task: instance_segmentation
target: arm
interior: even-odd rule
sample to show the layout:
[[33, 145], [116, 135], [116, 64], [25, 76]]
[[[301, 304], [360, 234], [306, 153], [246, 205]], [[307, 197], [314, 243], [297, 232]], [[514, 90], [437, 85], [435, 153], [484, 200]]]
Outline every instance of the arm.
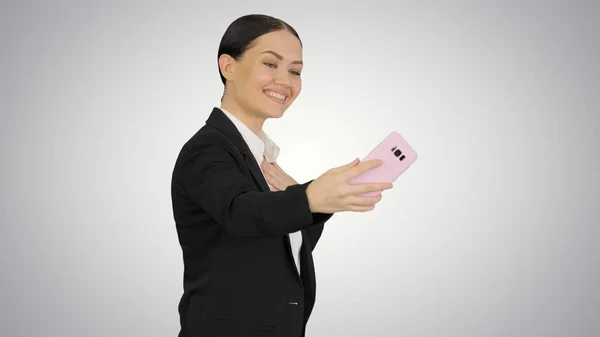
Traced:
[[[304, 228], [307, 235], [307, 238], [310, 242], [313, 252], [322, 234], [324, 228], [324, 224], [331, 218], [333, 214], [327, 213], [312, 213], [313, 221], [309, 226]], [[312, 181], [312, 180], [308, 182], [301, 185], [295, 185], [297, 186], [301, 186], [304, 191], [307, 187]]]
[[[300, 185], [290, 176], [275, 162], [271, 164], [264, 161], [261, 166], [265, 173], [265, 177], [269, 184], [273, 186], [277, 190], [286, 190], [291, 186], [300, 186], [304, 191], [313, 180], [312, 180]], [[313, 251], [322, 233], [325, 222], [330, 219], [333, 214], [319, 213], [312, 213], [313, 221], [309, 226], [304, 228]]]
[[218, 144], [195, 145], [184, 154], [174, 171], [173, 178], [188, 191], [191, 198], [196, 204], [200, 206], [221, 225], [228, 234], [238, 236], [278, 237], [296, 231], [315, 222], [310, 210], [304, 186], [300, 185], [291, 186], [284, 191], [268, 192], [257, 191], [251, 179], [243, 175], [238, 168], [233, 156], [225, 146]]
[[313, 213], [315, 220], [313, 224], [305, 228], [305, 230], [307, 237], [310, 242], [312, 249], [313, 252], [320, 238], [323, 231], [325, 222], [329, 220], [333, 214], [319, 213]]

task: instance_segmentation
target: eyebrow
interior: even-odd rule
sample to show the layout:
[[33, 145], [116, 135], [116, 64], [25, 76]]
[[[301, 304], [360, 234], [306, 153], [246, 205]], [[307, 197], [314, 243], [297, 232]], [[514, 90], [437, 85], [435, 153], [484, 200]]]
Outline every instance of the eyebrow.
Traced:
[[[280, 60], [283, 60], [283, 56], [271, 50], [267, 50], [260, 54], [263, 54], [268, 53], [273, 55]], [[299, 60], [297, 61], [293, 61], [292, 64], [299, 64], [303, 65], [303, 61]]]

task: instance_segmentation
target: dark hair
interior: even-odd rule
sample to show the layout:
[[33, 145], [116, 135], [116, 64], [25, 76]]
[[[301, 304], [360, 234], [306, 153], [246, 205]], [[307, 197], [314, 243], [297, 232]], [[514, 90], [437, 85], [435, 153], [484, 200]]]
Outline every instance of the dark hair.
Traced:
[[[237, 60], [244, 52], [252, 46], [254, 41], [259, 37], [270, 32], [282, 30], [286, 30], [296, 36], [302, 45], [299, 35], [292, 26], [280, 19], [271, 16], [260, 14], [250, 14], [238, 18], [229, 25], [221, 40], [218, 51], [217, 60], [223, 54], [227, 54]], [[219, 74], [224, 85], [226, 80], [219, 67]]]

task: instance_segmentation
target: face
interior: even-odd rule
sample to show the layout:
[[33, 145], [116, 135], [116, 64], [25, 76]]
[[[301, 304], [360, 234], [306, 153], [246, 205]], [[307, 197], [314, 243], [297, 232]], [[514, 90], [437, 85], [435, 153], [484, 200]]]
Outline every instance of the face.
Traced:
[[219, 60], [222, 73], [228, 81], [227, 88], [227, 95], [231, 95], [242, 109], [255, 117], [264, 118], [280, 118], [284, 112], [294, 101], [301, 91], [302, 49], [300, 42], [291, 32], [280, 30], [263, 35], [256, 39], [252, 47], [248, 49], [237, 61], [226, 55], [222, 55]]

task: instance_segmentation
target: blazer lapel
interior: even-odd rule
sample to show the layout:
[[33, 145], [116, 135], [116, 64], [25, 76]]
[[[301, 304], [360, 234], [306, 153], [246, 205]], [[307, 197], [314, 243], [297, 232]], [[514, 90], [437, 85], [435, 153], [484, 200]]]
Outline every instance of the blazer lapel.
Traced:
[[262, 191], [266, 192], [271, 191], [263, 175], [259, 165], [256, 161], [251, 151], [246, 142], [235, 126], [227, 116], [218, 108], [214, 108], [206, 122], [210, 126], [214, 127], [226, 135], [233, 143], [243, 156], [254, 180], [258, 185]]
[[[231, 141], [244, 157], [253, 178], [263, 192], [267, 192], [271, 191], [264, 177], [260, 168], [247, 144], [231, 120], [218, 108], [214, 108], [207, 120], [206, 124], [217, 129], [225, 135]], [[296, 268], [290, 241], [289, 235], [285, 235], [284, 240], [287, 252], [297, 277], [298, 281], [302, 284], [302, 279]], [[304, 259], [309, 263], [309, 271], [312, 266], [312, 259], [309, 257]]]
[[266, 191], [271, 191], [257, 162], [252, 154], [248, 155], [249, 154], [244, 154], [244, 157], [251, 173], [256, 183], [260, 186], [263, 191], [268, 192]]

